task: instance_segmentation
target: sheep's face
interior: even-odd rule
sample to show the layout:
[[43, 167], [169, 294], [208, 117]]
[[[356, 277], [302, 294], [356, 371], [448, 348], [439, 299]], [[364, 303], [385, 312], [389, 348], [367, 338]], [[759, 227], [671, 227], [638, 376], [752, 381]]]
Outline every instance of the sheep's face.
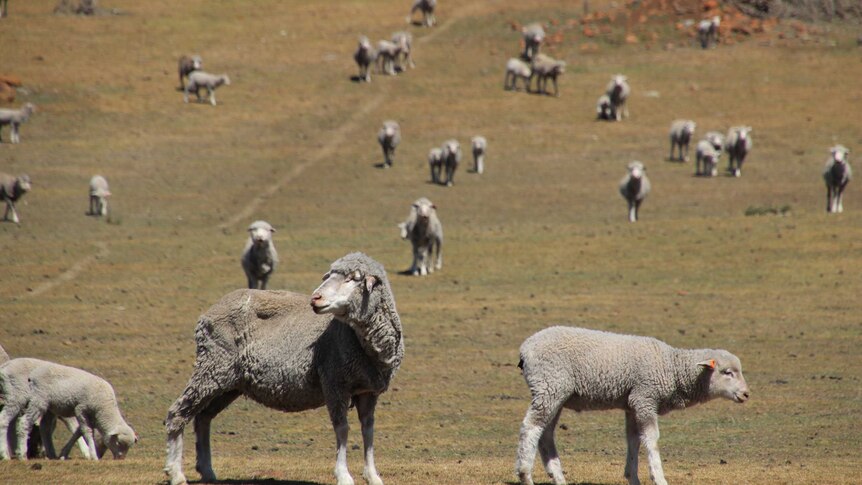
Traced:
[[839, 145], [832, 148], [831, 151], [834, 162], [839, 163], [845, 163], [849, 150], [841, 145]]
[[697, 364], [709, 373], [709, 398], [724, 398], [739, 403], [743, 403], [749, 399], [750, 391], [747, 383], [742, 373], [741, 363], [737, 357], [725, 351], [718, 351], [714, 358]]
[[120, 460], [125, 458], [131, 446], [138, 441], [138, 435], [128, 426], [122, 426], [122, 427], [114, 431], [109, 435], [107, 445], [111, 451], [114, 458]]
[[272, 234], [277, 231], [269, 224], [261, 221], [259, 221], [252, 224], [248, 229], [249, 234], [252, 242], [256, 247], [263, 247], [268, 245], [272, 239]]
[[199, 70], [203, 68], [202, 59], [201, 57], [196, 55], [192, 57], [192, 66], [194, 70]]
[[358, 291], [370, 292], [377, 282], [377, 278], [371, 275], [363, 275], [361, 271], [357, 270], [345, 274], [332, 270], [324, 275], [323, 282], [313, 293], [311, 297], [311, 307], [316, 314], [332, 314], [336, 316], [343, 316], [349, 313], [351, 309], [351, 303], [357, 300], [353, 295]]
[[643, 165], [639, 162], [634, 162], [629, 165], [629, 172], [632, 178], [639, 179], [644, 175], [645, 169]]
[[396, 129], [394, 125], [392, 124], [385, 124], [384, 127], [384, 132], [387, 137], [391, 137], [395, 135]]
[[25, 175], [17, 177], [17, 186], [21, 193], [29, 192], [31, 189], [31, 182], [29, 176]]
[[436, 165], [440, 163], [442, 159], [442, 150], [438, 148], [434, 148], [429, 153], [429, 164]]
[[426, 199], [420, 199], [415, 202], [412, 206], [416, 213], [418, 219], [425, 220], [427, 221], [436, 210], [436, 205], [432, 203]]
[[445, 142], [443, 149], [445, 155], [447, 156], [455, 154], [461, 149], [457, 141], [453, 140]]
[[714, 132], [707, 133], [707, 139], [716, 151], [721, 151], [723, 147], [724, 143], [724, 139], [722, 135]]
[[683, 131], [683, 132], [689, 135], [689, 136], [693, 134], [695, 131], [696, 127], [696, 123], [692, 121], [688, 121], [684, 124]]

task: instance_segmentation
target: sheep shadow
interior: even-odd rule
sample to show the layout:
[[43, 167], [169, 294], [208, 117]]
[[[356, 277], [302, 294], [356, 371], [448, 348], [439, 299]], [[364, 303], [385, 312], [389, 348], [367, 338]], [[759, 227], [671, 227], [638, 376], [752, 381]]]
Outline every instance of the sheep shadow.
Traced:
[[364, 82], [364, 80], [361, 76], [357, 75], [351, 75], [349, 78], [351, 82], [357, 83], [358, 84]]
[[212, 483], [232, 485], [326, 485], [322, 483], [300, 480], [283, 480], [272, 478], [254, 478], [252, 479], [234, 479], [218, 480], [215, 482], [204, 482], [199, 480], [195, 481], [189, 481], [188, 484], [197, 484]]
[[[611, 485], [606, 483], [590, 482], [585, 481], [583, 482], [567, 482], [571, 485]], [[510, 481], [502, 482], [506, 485], [520, 485], [520, 482], [516, 481]], [[536, 485], [547, 484], [552, 485], [552, 482], [545, 482], [535, 481]]]
[[391, 167], [384, 162], [380, 162], [382, 163], [375, 163], [373, 166], [378, 169], [387, 169]]

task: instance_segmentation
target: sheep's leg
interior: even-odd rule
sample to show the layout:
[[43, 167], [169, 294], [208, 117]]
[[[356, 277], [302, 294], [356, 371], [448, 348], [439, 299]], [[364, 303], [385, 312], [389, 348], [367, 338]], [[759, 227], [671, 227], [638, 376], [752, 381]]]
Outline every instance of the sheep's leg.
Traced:
[[15, 449], [15, 454], [17, 459], [24, 461], [28, 459], [28, 448], [29, 444], [28, 440], [36, 420], [34, 419], [26, 411], [17, 417], [15, 431], [16, 438]]
[[628, 202], [629, 210], [629, 222], [636, 222], [637, 220], [637, 210], [634, 201], [630, 201]]
[[363, 473], [363, 478], [367, 481], [368, 485], [384, 485], [375, 467], [373, 447], [374, 413], [378, 396], [373, 394], [363, 394], [355, 397], [356, 408], [361, 425], [365, 457], [365, 467]]
[[410, 271], [411, 274], [415, 276], [420, 275], [420, 253], [418, 248], [414, 242], [413, 247], [413, 262]]
[[443, 241], [441, 237], [436, 240], [436, 261], [435, 266], [437, 270], [442, 269], [442, 261], [443, 263], [442, 254], [442, 245]]
[[566, 481], [562, 469], [558, 452], [555, 445], [555, 430], [563, 409], [560, 409], [545, 429], [540, 438], [539, 443], [539, 452], [543, 462], [545, 469], [548, 474], [554, 481], [555, 485], [566, 485]]
[[89, 450], [83, 437], [80, 427], [78, 427], [73, 431], [72, 435], [62, 449], [59, 456], [60, 459], [68, 459], [70, 453], [72, 448], [77, 443], [85, 459], [90, 459]]
[[839, 213], [843, 213], [843, 188], [839, 187], [836, 191], [835, 200], [836, 198], [837, 212]]
[[548, 397], [540, 395], [534, 397], [522, 423], [519, 435], [519, 443], [515, 466], [521, 485], [533, 485], [532, 470], [539, 441], [543, 433], [560, 410], [561, 406], [551, 402]]
[[213, 107], [217, 105], [215, 95], [215, 89], [211, 87], [207, 86], [208, 96], [209, 94], [210, 103]]
[[680, 149], [680, 154], [681, 160], [684, 162], [688, 162], [689, 145], [690, 144], [686, 143], [684, 145], [685, 151], [683, 155], [682, 150], [683, 146], [681, 144]]
[[557, 78], [555, 75], [552, 79], [554, 87], [554, 95], [555, 97], [559, 97], [558, 87], [558, 83]]
[[238, 391], [233, 391], [217, 397], [211, 401], [209, 405], [194, 418], [194, 428], [196, 436], [196, 469], [200, 474], [203, 482], [215, 482], [217, 478], [212, 468], [210, 438], [211, 421], [222, 411], [228, 407], [233, 401], [242, 394]]
[[51, 459], [57, 459], [56, 451], [53, 445], [53, 433], [56, 427], [57, 416], [49, 412], [43, 415], [39, 423], [39, 429], [42, 443], [45, 453], [46, 458]]
[[657, 444], [660, 435], [657, 416], [650, 413], [639, 414], [635, 417], [641, 442], [646, 447], [651, 479], [655, 485], [667, 485], [663, 472], [659, 450]]
[[7, 400], [4, 407], [0, 411], [0, 459], [7, 460], [11, 459], [8, 447], [8, 431], [10, 423], [17, 418], [21, 411], [20, 406]]
[[638, 476], [638, 457], [640, 446], [640, 435], [639, 437], [635, 415], [628, 410], [625, 414], [626, 418], [626, 424], [625, 428], [626, 432], [627, 448], [626, 462], [624, 475], [630, 485], [641, 485]]
[[87, 420], [87, 418], [84, 414], [82, 409], [76, 409], [75, 414], [78, 421], [80, 431], [88, 447], [90, 456], [89, 460], [99, 461], [99, 456], [95, 446], [94, 431], [92, 426]]
[[827, 185], [827, 202], [826, 209], [827, 213], [831, 213], [833, 210], [833, 189], [831, 185]]
[[12, 123], [11, 126], [11, 141], [13, 144], [17, 144], [20, 142], [19, 129], [19, 124], [17, 123]]
[[327, 406], [336, 436], [336, 443], [337, 447], [336, 458], [336, 464], [334, 472], [337, 479], [337, 485], [354, 485], [354, 481], [349, 472], [347, 464], [347, 442], [349, 427], [347, 419], [347, 411], [349, 404], [349, 397], [339, 397], [328, 396], [327, 401]]
[[670, 152], [669, 159], [671, 161], [675, 160], [674, 156], [674, 152], [675, 144], [673, 140], [671, 140]]

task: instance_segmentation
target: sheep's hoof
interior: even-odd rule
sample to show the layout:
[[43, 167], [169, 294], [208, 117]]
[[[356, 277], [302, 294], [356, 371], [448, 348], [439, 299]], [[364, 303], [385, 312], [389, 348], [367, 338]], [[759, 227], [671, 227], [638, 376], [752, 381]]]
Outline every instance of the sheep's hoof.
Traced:
[[534, 485], [532, 478], [530, 473], [524, 472], [519, 472], [519, 480], [521, 485]]
[[340, 476], [337, 479], [337, 485], [355, 485], [353, 478], [348, 474]]

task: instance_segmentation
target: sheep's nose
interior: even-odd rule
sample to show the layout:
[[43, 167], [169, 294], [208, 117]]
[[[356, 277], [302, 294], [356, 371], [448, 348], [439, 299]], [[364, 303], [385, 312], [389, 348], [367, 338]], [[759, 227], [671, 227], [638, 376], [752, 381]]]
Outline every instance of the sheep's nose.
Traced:
[[311, 297], [311, 301], [312, 303], [313, 304], [320, 301], [322, 299], [322, 295], [318, 293], [314, 293]]

